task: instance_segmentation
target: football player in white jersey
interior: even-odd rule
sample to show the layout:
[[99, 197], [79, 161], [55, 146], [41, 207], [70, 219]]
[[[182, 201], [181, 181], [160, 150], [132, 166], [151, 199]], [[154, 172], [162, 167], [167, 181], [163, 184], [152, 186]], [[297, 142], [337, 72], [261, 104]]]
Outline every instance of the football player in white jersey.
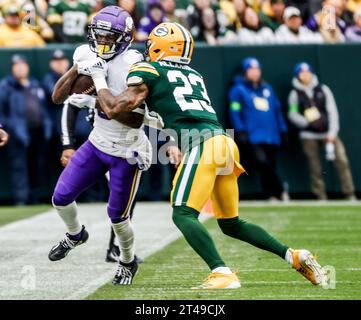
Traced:
[[[89, 232], [80, 224], [77, 214], [76, 199], [83, 191], [103, 177], [105, 173], [109, 172], [109, 183], [110, 193], [107, 210], [114, 231], [119, 241], [121, 252], [118, 269], [113, 280], [113, 284], [126, 285], [131, 284], [138, 267], [134, 254], [134, 233], [129, 217], [129, 212], [138, 188], [141, 171], [148, 169], [151, 163], [151, 146], [142, 127], [144, 115], [144, 109], [140, 108], [126, 114], [121, 122], [111, 120], [101, 111], [96, 108], [96, 99], [88, 95], [78, 95], [70, 102], [78, 106], [84, 105], [96, 109], [93, 129], [88, 139], [76, 152], [60, 176], [53, 195], [53, 204], [68, 229], [64, 239], [54, 246], [49, 253], [49, 260], [54, 261], [61, 260], [68, 254], [70, 250], [87, 241]], [[107, 80], [113, 94], [118, 95], [127, 88], [126, 79], [130, 67], [135, 63], [140, 61], [144, 58], [138, 51], [129, 49], [133, 37], [134, 27], [132, 19], [126, 11], [116, 6], [109, 6], [104, 8], [95, 15], [89, 27], [88, 40], [90, 45], [83, 45], [77, 48], [74, 53], [74, 66], [56, 83], [53, 94], [54, 103], [61, 103], [68, 98], [72, 85], [78, 74], [90, 75], [89, 62], [99, 57], [106, 61], [107, 69]], [[99, 71], [104, 73], [104, 67]]]

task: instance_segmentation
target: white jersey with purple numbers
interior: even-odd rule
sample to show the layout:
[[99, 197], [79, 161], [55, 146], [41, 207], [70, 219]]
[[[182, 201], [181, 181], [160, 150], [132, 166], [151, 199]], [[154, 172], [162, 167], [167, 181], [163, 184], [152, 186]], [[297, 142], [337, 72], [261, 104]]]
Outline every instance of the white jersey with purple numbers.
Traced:
[[[94, 123], [94, 127], [90, 134], [89, 139], [94, 146], [101, 151], [109, 155], [131, 159], [135, 159], [141, 169], [148, 169], [151, 163], [151, 145], [143, 129], [144, 128], [136, 129], [132, 128], [117, 121], [109, 119], [104, 112], [97, 110], [95, 116]], [[127, 89], [126, 81], [129, 69], [135, 63], [143, 60], [143, 56], [136, 50], [128, 50], [118, 55], [108, 62], [108, 68], [107, 83], [110, 90], [113, 95], [118, 95]], [[89, 45], [82, 45], [77, 47], [72, 58], [74, 63], [94, 59], [96, 58], [96, 54], [90, 50]], [[144, 109], [138, 108], [132, 112], [144, 114]]]

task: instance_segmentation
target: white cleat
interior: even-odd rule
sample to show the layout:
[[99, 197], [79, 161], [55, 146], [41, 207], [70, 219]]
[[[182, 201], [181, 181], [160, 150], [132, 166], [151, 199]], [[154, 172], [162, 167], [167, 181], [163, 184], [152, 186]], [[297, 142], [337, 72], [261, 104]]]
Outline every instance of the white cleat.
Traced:
[[327, 284], [327, 274], [317, 261], [315, 257], [307, 250], [302, 249], [298, 250], [290, 249], [293, 257], [293, 268], [300, 273], [306, 278], [314, 285]]

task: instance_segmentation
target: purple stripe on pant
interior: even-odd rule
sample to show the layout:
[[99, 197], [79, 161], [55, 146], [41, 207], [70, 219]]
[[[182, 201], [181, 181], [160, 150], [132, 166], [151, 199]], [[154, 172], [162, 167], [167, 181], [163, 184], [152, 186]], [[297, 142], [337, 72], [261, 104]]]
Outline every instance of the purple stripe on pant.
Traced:
[[69, 163], [63, 171], [58, 180], [53, 196], [53, 203], [57, 206], [65, 206], [75, 201], [80, 194], [103, 177], [109, 170], [110, 179], [109, 184], [110, 194], [108, 202], [108, 215], [113, 223], [117, 223], [127, 218], [129, 209], [132, 201], [137, 190], [139, 177], [140, 174], [137, 165], [128, 163], [127, 159], [111, 156], [106, 154], [94, 147], [88, 139], [76, 152]]

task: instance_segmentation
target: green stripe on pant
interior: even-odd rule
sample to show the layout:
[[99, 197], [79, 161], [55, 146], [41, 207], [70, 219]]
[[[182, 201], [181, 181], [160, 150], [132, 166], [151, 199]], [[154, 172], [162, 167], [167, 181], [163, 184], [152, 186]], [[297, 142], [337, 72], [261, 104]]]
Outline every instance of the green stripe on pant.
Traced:
[[173, 200], [172, 198], [173, 205], [177, 206], [184, 205], [188, 199], [191, 186], [193, 182], [194, 175], [196, 171], [203, 148], [203, 144], [195, 147], [188, 153], [186, 155], [182, 170], [178, 178], [174, 193], [173, 194]]

